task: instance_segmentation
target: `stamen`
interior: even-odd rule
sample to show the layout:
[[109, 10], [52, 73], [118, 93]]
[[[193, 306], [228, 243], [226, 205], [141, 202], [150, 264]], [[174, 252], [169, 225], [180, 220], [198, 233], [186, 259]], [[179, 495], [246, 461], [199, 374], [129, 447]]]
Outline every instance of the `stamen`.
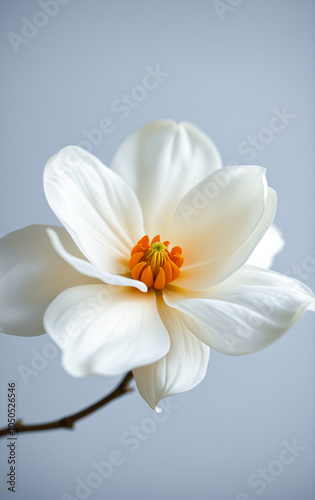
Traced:
[[154, 283], [153, 276], [150, 265], [149, 267], [148, 265], [147, 267], [145, 267], [141, 275], [141, 281], [143, 281], [147, 286], [149, 289], [153, 284]]
[[154, 282], [154, 288], [156, 289], [160, 289], [164, 288], [166, 282], [165, 281], [165, 275], [164, 271], [162, 267], [160, 267], [159, 270], [158, 274]]
[[132, 270], [132, 277], [137, 280], [141, 279], [140, 278], [141, 273], [145, 266], [146, 266], [146, 262], [144, 261], [142, 261], [135, 265], [135, 266]]
[[156, 242], [160, 242], [160, 235], [158, 235], [154, 237], [151, 241], [151, 245]]
[[149, 239], [148, 235], [145, 235], [142, 239], [138, 241], [138, 244], [140, 244], [144, 246], [148, 246], [149, 244]]
[[142, 252], [146, 249], [145, 248], [143, 245], [139, 244], [138, 244], [134, 246], [131, 252], [131, 256], [136, 253], [141, 252]]
[[132, 271], [132, 277], [145, 283], [148, 287], [153, 287], [158, 290], [163, 288], [166, 284], [171, 282], [180, 276], [180, 268], [184, 261], [181, 247], [175, 246], [170, 252], [168, 249], [169, 241], [160, 242], [160, 235], [155, 236], [150, 242], [148, 235], [144, 235], [131, 250], [131, 257], [129, 261], [129, 265]]
[[129, 262], [130, 268], [133, 269], [133, 268], [140, 260], [143, 257], [144, 253], [142, 252], [138, 253], [134, 253], [131, 258]]
[[166, 261], [163, 267], [163, 268], [165, 275], [165, 279], [166, 283], [170, 283], [172, 280], [172, 268], [170, 263], [168, 262], [170, 261]]

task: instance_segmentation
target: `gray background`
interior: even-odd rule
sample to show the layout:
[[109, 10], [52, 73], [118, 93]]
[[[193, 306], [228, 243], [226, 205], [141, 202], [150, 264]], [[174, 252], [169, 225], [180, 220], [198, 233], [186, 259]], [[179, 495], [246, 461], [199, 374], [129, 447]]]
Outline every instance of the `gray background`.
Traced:
[[[116, 128], [92, 146], [92, 152], [108, 164], [121, 141], [137, 127], [149, 121], [160, 118], [191, 121], [213, 138], [222, 154], [224, 163], [257, 164], [266, 166], [269, 184], [278, 191], [277, 224], [283, 232], [287, 244], [273, 266], [276, 270], [296, 276], [302, 271], [305, 283], [311, 286], [314, 281], [313, 180], [314, 1], [308, 0], [231, 0], [222, 2], [230, 8], [219, 16], [212, 1], [134, 1], [70, 0], [24, 44], [20, 44], [15, 52], [7, 36], [10, 31], [20, 36], [24, 17], [45, 23], [36, 13], [43, 10], [36, 1], [1, 0], [1, 58], [4, 71], [1, 82], [1, 185], [0, 189], [1, 233], [6, 233], [33, 223], [55, 224], [56, 220], [45, 199], [42, 187], [43, 166], [51, 155], [66, 145], [77, 144], [86, 139], [84, 132], [97, 128], [101, 119], [110, 118]], [[6, 490], [7, 456], [6, 441], [1, 441], [1, 498], [21, 500], [56, 500], [66, 493], [75, 498], [76, 477], [85, 481], [93, 470], [92, 461], [105, 461], [113, 450], [120, 450], [125, 462], [86, 497], [97, 500], [147, 499], [252, 500], [310, 500], [315, 497], [314, 471], [314, 347], [312, 318], [310, 312], [279, 341], [262, 351], [250, 356], [228, 357], [213, 351], [206, 379], [195, 389], [170, 400], [175, 407], [166, 413], [167, 419], [154, 426], [151, 411], [137, 393], [129, 395], [77, 424], [75, 432], [61, 431], [21, 435], [18, 439], [18, 491], [14, 494]], [[8, 381], [16, 380], [18, 388], [18, 415], [29, 423], [49, 420], [77, 410], [101, 397], [113, 387], [119, 378], [92, 377], [80, 380], [67, 375], [61, 367], [58, 354], [24, 383], [19, 373], [21, 364], [31, 369], [34, 351], [41, 353], [50, 340], [46, 336], [25, 339], [1, 335], [1, 427], [6, 423], [6, 389]], [[169, 75], [124, 117], [111, 109], [112, 103], [141, 83], [148, 65], [154, 68], [157, 64]], [[275, 467], [285, 440], [291, 444], [294, 440], [305, 449], [268, 484], [263, 494], [247, 484], [247, 479], [261, 468]], [[275, 109], [284, 109], [295, 117], [250, 159], [240, 144], [250, 136], [271, 137], [261, 129], [268, 128]], [[140, 426], [147, 431], [134, 453], [120, 439], [133, 426]]]

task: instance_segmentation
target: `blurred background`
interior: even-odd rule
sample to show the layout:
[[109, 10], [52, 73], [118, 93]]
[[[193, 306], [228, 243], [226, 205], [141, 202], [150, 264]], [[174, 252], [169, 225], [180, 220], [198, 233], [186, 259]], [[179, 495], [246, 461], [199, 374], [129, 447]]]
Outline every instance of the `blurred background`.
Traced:
[[[45, 200], [42, 185], [43, 167], [52, 154], [71, 143], [83, 146], [109, 165], [116, 148], [133, 130], [151, 120], [166, 118], [193, 122], [215, 141], [226, 164], [257, 164], [266, 167], [268, 183], [279, 193], [276, 221], [287, 244], [274, 263], [274, 269], [297, 278], [314, 288], [315, 255], [314, 234], [314, 2], [310, 0], [236, 0], [212, 1], [92, 0], [1, 0], [0, 13], [2, 77], [1, 82], [1, 136], [0, 233], [4, 234], [33, 223], [59, 224]], [[314, 469], [314, 324], [310, 313], [275, 344], [251, 356], [229, 357], [212, 351], [207, 377], [196, 389], [172, 398], [158, 420], [136, 391], [78, 423], [74, 431], [61, 430], [17, 436], [17, 493], [7, 491], [8, 451], [6, 439], [0, 442], [1, 498], [20, 500], [92, 499], [99, 500], [156, 500], [160, 498], [187, 500], [310, 500], [315, 498]], [[95, 376], [80, 380], [67, 375], [61, 367], [59, 354], [47, 337], [21, 338], [1, 334], [0, 426], [7, 425], [7, 382], [17, 382], [18, 415], [26, 423], [44, 422], [78, 410], [107, 394], [120, 379]], [[95, 464], [113, 460], [101, 482], [97, 481]], [[142, 83], [148, 73], [156, 84], [146, 90]]]

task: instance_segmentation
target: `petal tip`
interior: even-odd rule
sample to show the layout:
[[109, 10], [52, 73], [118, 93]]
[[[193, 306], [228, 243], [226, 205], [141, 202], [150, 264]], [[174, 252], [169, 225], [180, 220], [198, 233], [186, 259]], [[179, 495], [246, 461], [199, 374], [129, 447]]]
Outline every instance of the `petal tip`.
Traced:
[[56, 244], [61, 243], [59, 238], [57, 234], [53, 229], [48, 227], [47, 229], [46, 227], [46, 232], [53, 247], [56, 249]]
[[148, 288], [146, 284], [138, 280], [138, 284], [137, 287], [140, 291], [145, 293], [148, 292]]

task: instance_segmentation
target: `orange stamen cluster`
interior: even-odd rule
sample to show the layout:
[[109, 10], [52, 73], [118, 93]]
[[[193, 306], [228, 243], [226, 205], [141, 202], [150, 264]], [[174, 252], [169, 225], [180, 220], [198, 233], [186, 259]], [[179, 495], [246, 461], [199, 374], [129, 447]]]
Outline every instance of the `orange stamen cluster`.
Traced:
[[170, 252], [167, 247], [171, 243], [168, 241], [161, 242], [159, 235], [155, 236], [150, 242], [149, 237], [146, 235], [132, 248], [129, 263], [133, 278], [141, 281], [146, 284], [148, 288], [153, 287], [156, 289], [162, 289], [166, 284], [171, 282], [177, 278], [180, 274], [180, 268], [184, 261], [181, 247], [175, 246]]

